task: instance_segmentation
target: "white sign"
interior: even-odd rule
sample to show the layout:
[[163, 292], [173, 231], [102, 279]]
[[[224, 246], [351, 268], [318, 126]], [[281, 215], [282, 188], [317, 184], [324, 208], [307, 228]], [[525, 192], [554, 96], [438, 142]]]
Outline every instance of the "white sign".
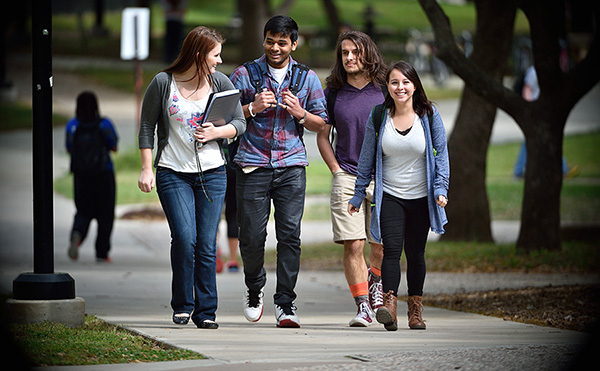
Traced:
[[147, 59], [149, 52], [150, 12], [150, 8], [124, 8], [122, 15], [121, 46], [121, 59], [126, 60], [133, 60], [131, 59], [143, 60]]

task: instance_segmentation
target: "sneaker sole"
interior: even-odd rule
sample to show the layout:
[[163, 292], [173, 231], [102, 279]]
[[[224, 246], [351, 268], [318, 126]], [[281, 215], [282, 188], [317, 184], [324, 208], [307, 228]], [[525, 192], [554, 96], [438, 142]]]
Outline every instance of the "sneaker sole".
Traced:
[[252, 322], [257, 322], [262, 318], [264, 306], [261, 310], [260, 315], [255, 319], [248, 317], [244, 312], [244, 317], [245, 317], [247, 321]]
[[277, 324], [277, 327], [282, 328], [300, 328], [300, 324], [295, 322], [295, 321], [287, 319], [284, 319]]
[[371, 324], [370, 323], [364, 320], [354, 319], [349, 322], [349, 326], [352, 327], [367, 327]]

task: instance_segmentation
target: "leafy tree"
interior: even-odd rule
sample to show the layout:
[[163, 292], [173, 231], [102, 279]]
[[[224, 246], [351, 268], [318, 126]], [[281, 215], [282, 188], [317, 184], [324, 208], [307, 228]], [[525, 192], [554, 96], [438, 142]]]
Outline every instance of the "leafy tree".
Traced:
[[[527, 148], [527, 171], [525, 175], [524, 195], [521, 219], [521, 228], [517, 242], [517, 249], [524, 252], [544, 249], [561, 250], [560, 231], [560, 195], [562, 184], [562, 145], [566, 120], [576, 103], [600, 81], [600, 40], [597, 26], [600, 16], [600, 6], [597, 1], [586, 4], [586, 8], [578, 6], [579, 2], [569, 2], [557, 0], [519, 0], [515, 2], [502, 0], [477, 0], [478, 19], [493, 9], [500, 9], [504, 6], [521, 8], [530, 23], [533, 56], [541, 91], [539, 99], [533, 102], [527, 102], [510, 89], [506, 88], [492, 75], [472, 59], [467, 59], [455, 43], [448, 18], [435, 0], [419, 0], [433, 27], [440, 57], [462, 78], [469, 89], [486, 101], [500, 108], [513, 117], [525, 135]], [[559, 64], [561, 52], [560, 44], [566, 37], [568, 21], [578, 17], [590, 20], [592, 38], [585, 56], [570, 68], [563, 70]], [[464, 208], [455, 210], [452, 223], [459, 221], [475, 222]], [[513, 21], [509, 22], [503, 17], [487, 20], [487, 27], [494, 27], [495, 22], [512, 30]], [[489, 136], [483, 135], [461, 145], [482, 147], [481, 141], [489, 141]], [[460, 187], [460, 182], [469, 182], [473, 180], [452, 174], [452, 187]], [[494, 45], [503, 40], [496, 35], [487, 33], [485, 44]], [[476, 166], [477, 179], [485, 176], [485, 166]], [[451, 161], [457, 162], [470, 160], [455, 157], [450, 150]], [[480, 204], [471, 203], [472, 207], [482, 208]], [[454, 210], [449, 204], [449, 214]], [[570, 12], [566, 11], [568, 5]]]

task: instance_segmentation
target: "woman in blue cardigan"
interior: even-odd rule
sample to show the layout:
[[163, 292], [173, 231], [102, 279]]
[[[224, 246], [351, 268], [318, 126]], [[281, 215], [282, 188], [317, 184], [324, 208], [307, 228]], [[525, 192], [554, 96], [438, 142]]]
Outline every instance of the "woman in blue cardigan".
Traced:
[[365, 195], [365, 190], [374, 173], [375, 178], [374, 201], [372, 208], [371, 231], [373, 239], [383, 242], [384, 252], [382, 274], [384, 297], [384, 306], [377, 311], [376, 318], [389, 331], [397, 330], [396, 306], [400, 277], [400, 257], [404, 248], [407, 260], [408, 310], [408, 321], [410, 329], [425, 329], [421, 300], [426, 270], [424, 254], [429, 230], [442, 235], [447, 220], [444, 208], [448, 202], [449, 170], [446, 135], [440, 114], [427, 98], [418, 74], [410, 64], [400, 60], [388, 69], [386, 81], [389, 94], [385, 97], [383, 116], [377, 130], [372, 113], [367, 123], [365, 136], [360, 156], [354, 197], [349, 201], [348, 210], [350, 214], [357, 212]]

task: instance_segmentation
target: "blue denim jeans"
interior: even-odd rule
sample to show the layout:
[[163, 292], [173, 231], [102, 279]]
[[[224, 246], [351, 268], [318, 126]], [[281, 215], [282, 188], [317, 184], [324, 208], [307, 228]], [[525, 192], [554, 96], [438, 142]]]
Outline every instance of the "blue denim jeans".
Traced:
[[266, 272], [264, 268], [264, 256], [268, 222], [272, 202], [275, 209], [274, 213], [277, 244], [277, 282], [274, 303], [279, 305], [291, 303], [297, 297], [294, 291], [300, 266], [300, 232], [305, 198], [306, 176], [304, 167], [274, 168], [260, 168], [246, 175], [240, 168], [237, 172], [236, 181], [240, 252], [243, 262], [246, 286], [251, 290], [258, 291], [266, 285]]
[[218, 301], [216, 283], [216, 238], [226, 187], [226, 175], [225, 166], [204, 172], [205, 186], [206, 190], [212, 198], [212, 203], [206, 197], [198, 174], [177, 172], [166, 168], [157, 168], [157, 192], [171, 231], [172, 300], [171, 305], [174, 313], [192, 313], [192, 319], [196, 325], [207, 319], [215, 320]]

